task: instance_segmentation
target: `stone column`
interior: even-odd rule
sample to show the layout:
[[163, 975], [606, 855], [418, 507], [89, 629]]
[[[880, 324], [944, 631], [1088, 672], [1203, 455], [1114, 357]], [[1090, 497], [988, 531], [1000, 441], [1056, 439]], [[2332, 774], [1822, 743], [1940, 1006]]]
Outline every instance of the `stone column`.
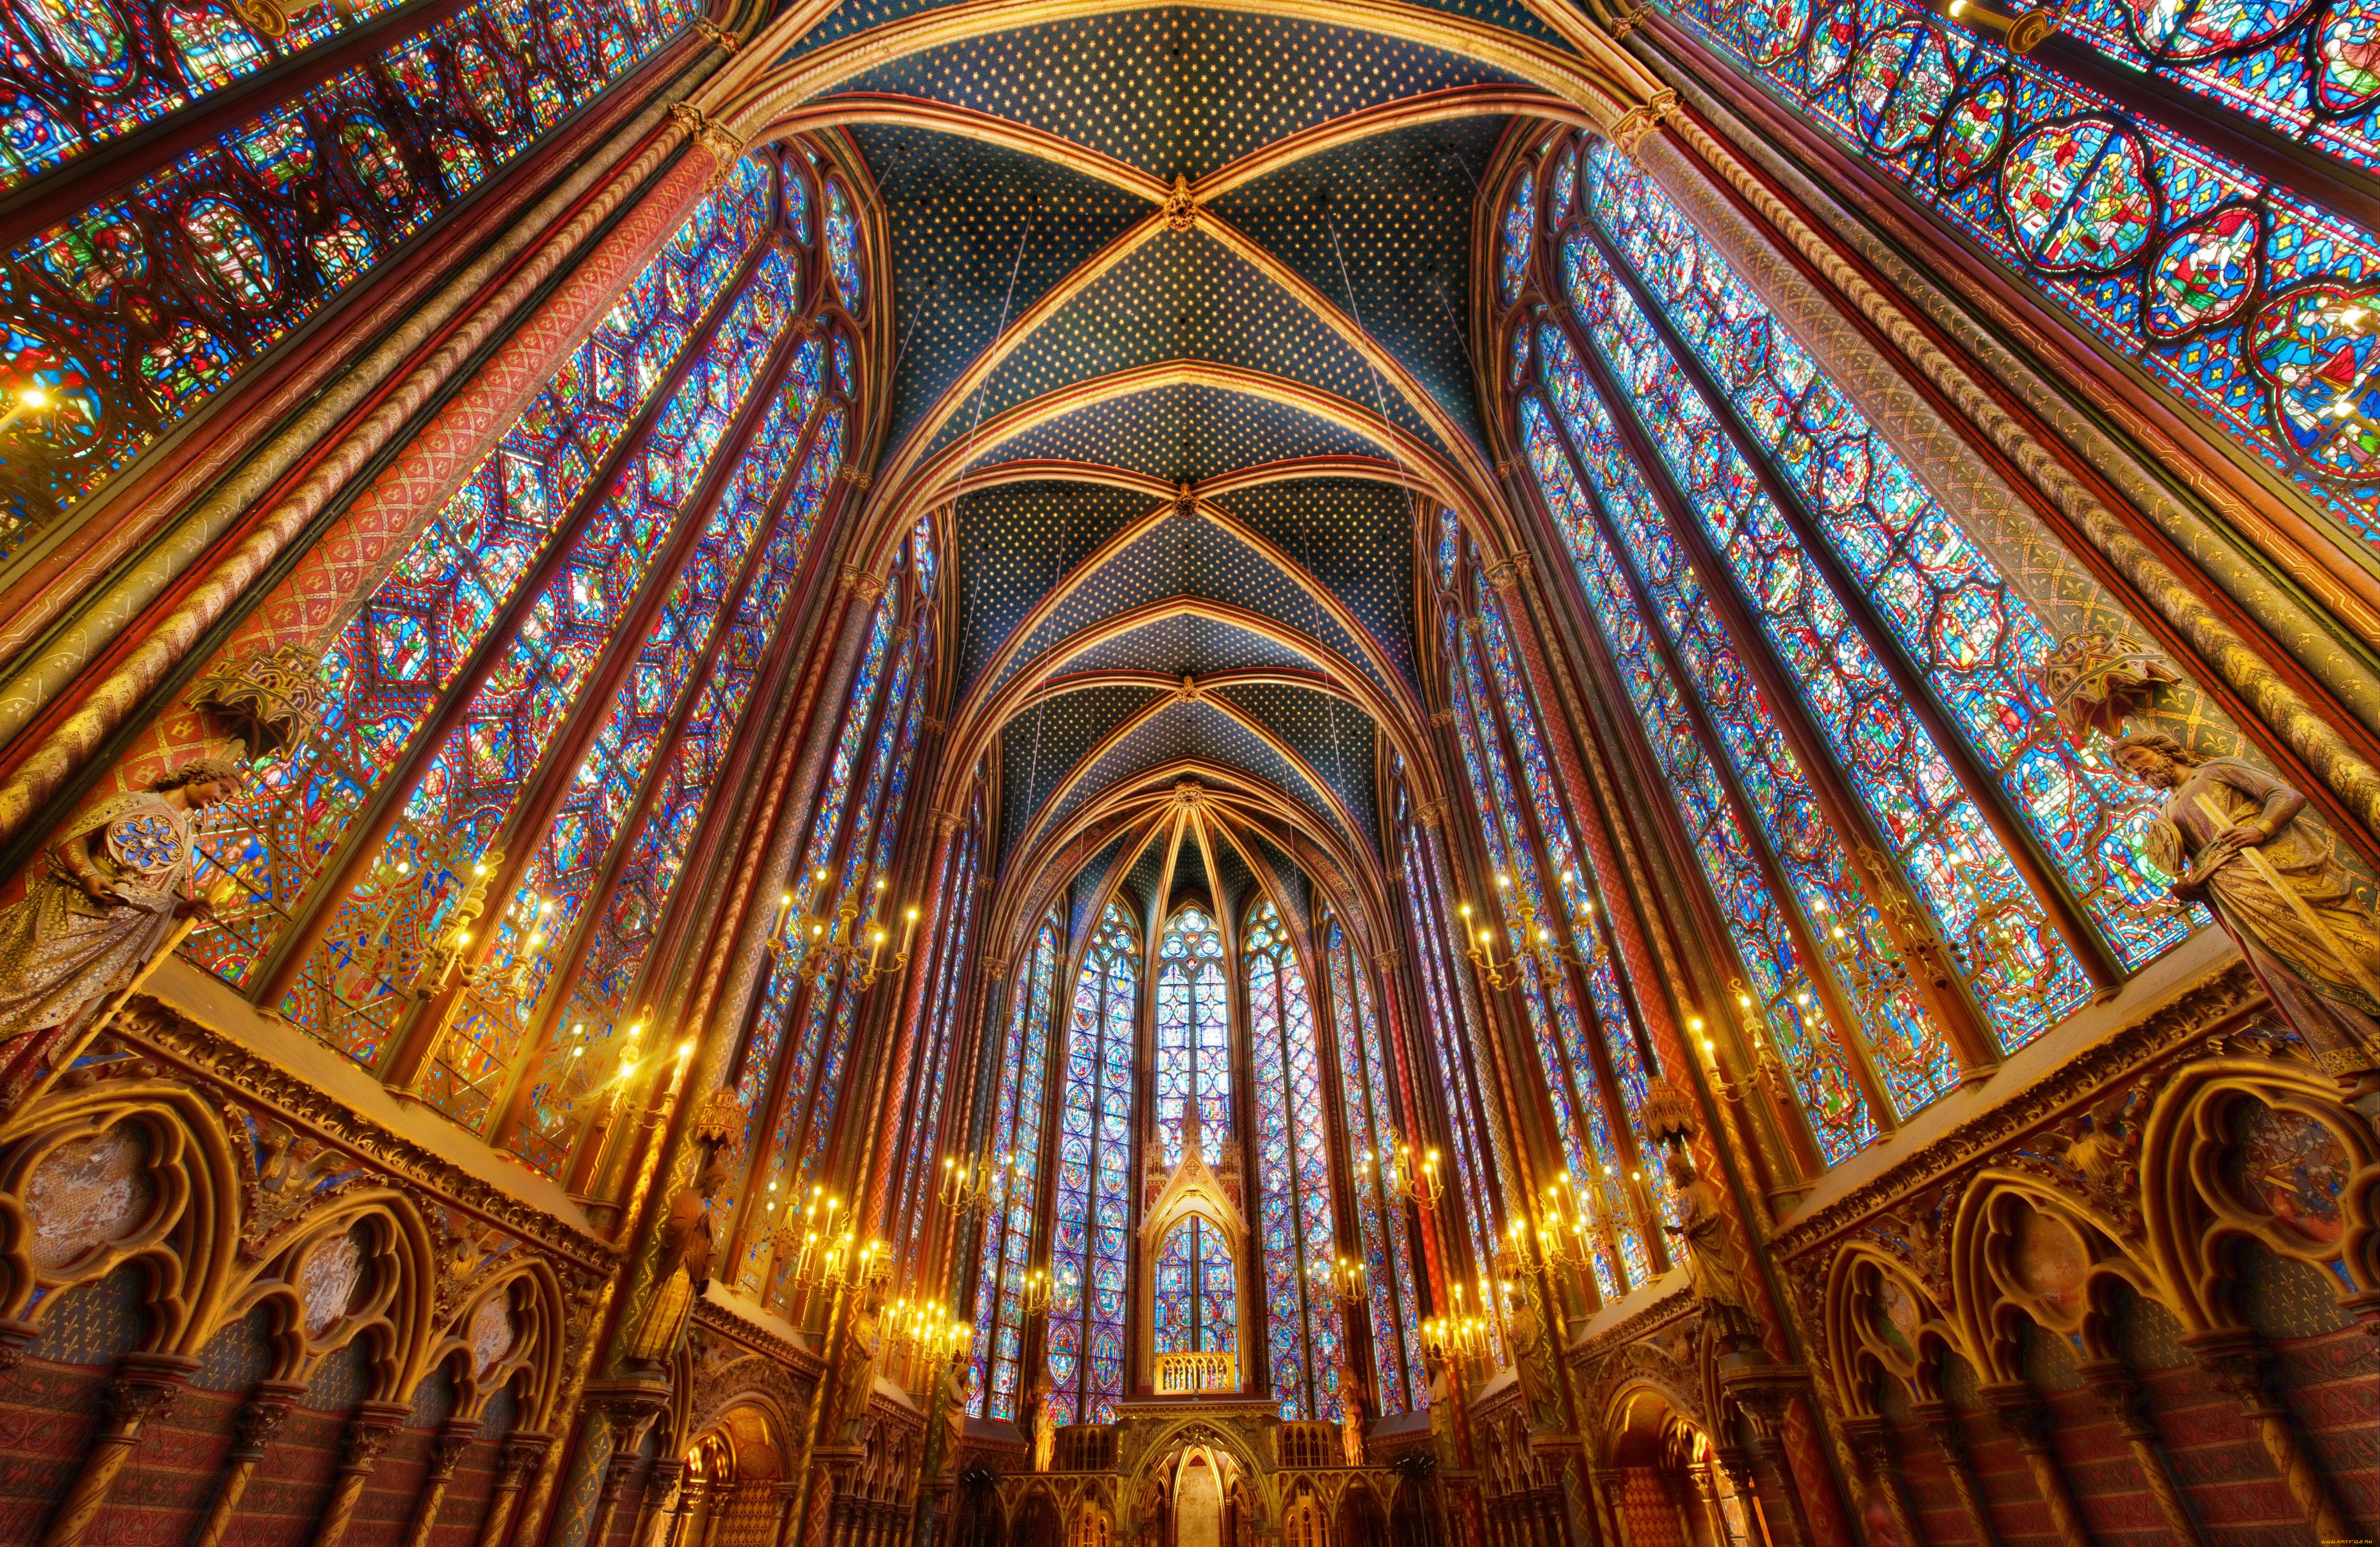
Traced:
[[219, 1547], [237, 1510], [238, 1504], [271, 1441], [306, 1388], [303, 1383], [262, 1381], [235, 1417], [235, 1438], [210, 1508], [189, 1540], [189, 1547]]
[[795, 1512], [800, 1499], [801, 1490], [798, 1482], [782, 1481], [775, 1485], [778, 1504], [774, 1525], [769, 1540], [770, 1547], [792, 1547], [796, 1534], [797, 1517]]
[[681, 1458], [662, 1456], [652, 1464], [639, 1507], [639, 1516], [631, 1539], [636, 1547], [663, 1547], [679, 1493], [685, 1465]]
[[1859, 1467], [1864, 1487], [1884, 1499], [1896, 1527], [1907, 1547], [1921, 1547], [1925, 1540], [1916, 1525], [1915, 1515], [1903, 1486], [1891, 1433], [1881, 1419], [1873, 1416], [1845, 1419], [1840, 1427]]
[[698, 1547], [701, 1538], [701, 1524], [707, 1514], [711, 1490], [709, 1479], [698, 1476], [683, 1485], [677, 1510], [673, 1517], [668, 1538], [662, 1547]]
[[359, 1405], [344, 1435], [342, 1458], [313, 1540], [313, 1547], [338, 1547], [344, 1539], [355, 1509], [381, 1457], [410, 1412], [407, 1406], [394, 1403], [366, 1402]]
[[478, 1547], [506, 1547], [524, 1485], [553, 1442], [551, 1433], [527, 1431], [509, 1434], [501, 1443], [494, 1482], [483, 1517]]
[[68, 1487], [42, 1541], [42, 1547], [78, 1547], [106, 1500], [117, 1475], [138, 1445], [147, 1420], [164, 1418], [200, 1361], [176, 1355], [135, 1353], [124, 1356], [103, 1393], [101, 1420], [80, 1470]]
[[1967, 1458], [1961, 1424], [1946, 1402], [1933, 1401], [1917, 1405], [1916, 1415], [1936, 1444], [1980, 1547], [1998, 1547], [1998, 1535], [1981, 1500]]
[[431, 1442], [428, 1468], [414, 1506], [412, 1526], [407, 1539], [407, 1547], [427, 1547], [454, 1476], [479, 1434], [480, 1425], [476, 1419], [450, 1418], [440, 1426]]
[[1748, 1451], [1739, 1446], [1720, 1446], [1715, 1452], [1715, 1463], [1727, 1477], [1736, 1495], [1753, 1519], [1760, 1534], [1765, 1537], [1769, 1534], [1765, 1512], [1761, 1504], [1752, 1459]]
[[2029, 1468], [2060, 1541], [2085, 1544], [2094, 1540], [2083, 1519], [2051, 1440], [2051, 1419], [2046, 1407], [2028, 1384], [2017, 1383], [1984, 1386], [1981, 1395], [2010, 1435]]
[[2152, 1415], [2146, 1391], [2138, 1380], [2119, 1359], [2083, 1361], [2078, 1368], [2086, 1385], [2130, 1446], [2147, 1488], [2155, 1500], [2175, 1541], [2204, 1547], [2205, 1536], [2190, 1510]]
[[2326, 1476], [2301, 1436], [2272, 1380], [2269, 1352], [2256, 1334], [2245, 1329], [2228, 1328], [2183, 1334], [2180, 1341], [2215, 1384], [2238, 1400], [2319, 1542], [2345, 1541], [2356, 1534]]

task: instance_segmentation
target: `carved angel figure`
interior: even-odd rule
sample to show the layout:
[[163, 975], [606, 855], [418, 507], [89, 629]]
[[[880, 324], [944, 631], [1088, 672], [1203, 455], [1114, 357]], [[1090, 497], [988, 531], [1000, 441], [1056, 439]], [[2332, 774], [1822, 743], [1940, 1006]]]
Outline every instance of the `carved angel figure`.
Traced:
[[180, 920], [212, 918], [212, 907], [193, 888], [195, 855], [188, 817], [236, 794], [242, 765], [230, 757], [213, 757], [173, 769], [146, 789], [104, 800], [79, 816], [55, 840], [23, 899], [0, 911], [0, 1045], [42, 1031], [39, 1048], [17, 1045], [6, 1055], [12, 1070], [53, 1043], [140, 973], [163, 949]]
[[2234, 758], [2197, 758], [2170, 737], [2149, 732], [2126, 737], [2115, 749], [2119, 761], [2144, 783], [2168, 792], [2161, 818], [2143, 841], [2145, 857], [2176, 880], [2173, 893], [2185, 901], [2204, 902], [2237, 944], [2285, 1017], [2331, 1074], [2344, 1075], [2380, 1065], [2380, 930], [2318, 821], [2304, 814], [2305, 796], [2273, 775]]

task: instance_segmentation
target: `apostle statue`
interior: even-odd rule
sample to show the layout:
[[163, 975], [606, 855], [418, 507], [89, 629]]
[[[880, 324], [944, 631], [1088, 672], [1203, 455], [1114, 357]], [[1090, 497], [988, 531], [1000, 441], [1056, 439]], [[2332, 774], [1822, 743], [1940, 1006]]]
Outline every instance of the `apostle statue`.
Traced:
[[680, 1336], [709, 1281], [716, 1249], [709, 1204], [712, 1195], [730, 1179], [727, 1163], [715, 1146], [705, 1146], [701, 1173], [694, 1186], [676, 1193], [661, 1227], [655, 1296], [638, 1322], [626, 1352], [629, 1359], [658, 1367], [676, 1351]]
[[1689, 1282], [1702, 1318], [1722, 1352], [1730, 1352], [1757, 1340], [1757, 1322], [1716, 1188], [1700, 1176], [1689, 1154], [1682, 1149], [1670, 1153], [1665, 1167], [1678, 1198], [1681, 1224], [1663, 1226], [1668, 1235], [1681, 1238], [1686, 1248]]
[[0, 911], [0, 1054], [11, 1082], [132, 981], [164, 950], [183, 920], [212, 919], [212, 907], [194, 886], [196, 857], [190, 817], [235, 795], [244, 766], [234, 758], [217, 755], [175, 768], [143, 790], [107, 798], [75, 819], [52, 844], [22, 899]]
[[835, 1412], [835, 1443], [845, 1448], [863, 1445], [868, 1407], [874, 1390], [878, 1359], [879, 1280], [871, 1275], [854, 1287], [843, 1349], [836, 1367]]
[[1029, 1389], [1025, 1408], [1032, 1424], [1031, 1447], [1033, 1468], [1038, 1473], [1049, 1473], [1053, 1464], [1055, 1440], [1059, 1424], [1050, 1406], [1054, 1384], [1045, 1365], [1037, 1374]]
[[1366, 1399], [1359, 1370], [1351, 1360], [1342, 1365], [1340, 1383], [1342, 1443], [1344, 1466], [1360, 1468], [1365, 1463]]
[[2161, 817], [2144, 842], [2145, 857], [2174, 879], [2175, 896], [2207, 905], [2259, 977], [2277, 1009], [2326, 1070], [2340, 1077], [2380, 1065], [2380, 935], [2370, 905], [2338, 861], [2330, 836], [2305, 810], [2307, 797], [2270, 774], [2228, 757], [2199, 758], [2167, 735], [2144, 732], [2116, 743], [2116, 756], [2137, 778], [2168, 793]]

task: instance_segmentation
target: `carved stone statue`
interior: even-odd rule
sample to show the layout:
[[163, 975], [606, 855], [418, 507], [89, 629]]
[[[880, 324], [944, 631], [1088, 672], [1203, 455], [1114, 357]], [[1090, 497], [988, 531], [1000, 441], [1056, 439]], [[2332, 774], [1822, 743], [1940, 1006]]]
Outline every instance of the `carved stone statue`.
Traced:
[[863, 1443], [868, 1403], [873, 1394], [877, 1370], [879, 1313], [876, 1285], [870, 1280], [855, 1291], [852, 1310], [837, 1368], [834, 1407], [836, 1445], [856, 1448]]
[[2231, 758], [2198, 758], [2168, 736], [2153, 733], [2130, 736], [2116, 745], [2119, 761], [2143, 782], [2169, 792], [2161, 817], [2143, 846], [2147, 859], [2176, 879], [2174, 895], [2208, 906], [2255, 971], [2280, 1013], [2328, 1072], [2342, 1076], [2380, 1065], [2380, 926], [2336, 857], [2332, 840], [2316, 819], [2304, 813], [2306, 797], [2270, 774]]
[[943, 1378], [941, 1394], [944, 1431], [941, 1471], [946, 1475], [954, 1475], [958, 1469], [965, 1433], [969, 1382], [967, 1362], [953, 1358], [947, 1365]]
[[23, 899], [0, 911], [0, 1046], [39, 1032], [38, 1044], [9, 1046], [6, 1062], [12, 1072], [73, 1029], [135, 978], [163, 950], [180, 920], [212, 919], [212, 907], [194, 891], [195, 852], [188, 817], [235, 795], [243, 766], [230, 757], [210, 757], [173, 769], [144, 790], [106, 799], [77, 818], [53, 844]]
[[1351, 1468], [1361, 1468], [1365, 1463], [1366, 1402], [1359, 1371], [1350, 1364], [1342, 1367], [1340, 1387], [1342, 1412], [1341, 1425], [1344, 1464]]
[[1031, 1424], [1033, 1469], [1038, 1473], [1048, 1473], [1053, 1465], [1055, 1438], [1059, 1425], [1050, 1407], [1054, 1384], [1045, 1366], [1037, 1374], [1028, 1391], [1026, 1409]]
[[1664, 1226], [1665, 1232], [1684, 1241], [1690, 1282], [1704, 1322], [1723, 1352], [1756, 1342], [1757, 1322], [1716, 1188], [1699, 1175], [1689, 1154], [1680, 1150], [1669, 1155], [1665, 1167], [1677, 1194], [1682, 1224]]
[[[1558, 1350], [1536, 1297], [1524, 1287], [1513, 1299], [1506, 1316], [1513, 1363], [1533, 1433], [1559, 1432], [1562, 1428], [1560, 1399], [1552, 1383], [1559, 1379]], [[1508, 1280], [1518, 1276], [1518, 1269], [1509, 1247], [1500, 1256], [1499, 1270]]]
[[1441, 1468], [1451, 1468], [1455, 1463], [1453, 1399], [1451, 1387], [1455, 1377], [1451, 1363], [1433, 1347], [1425, 1348], [1425, 1369], [1428, 1378], [1429, 1397], [1427, 1410], [1430, 1436], [1430, 1447]]
[[707, 1146], [704, 1168], [694, 1187], [680, 1191], [673, 1200], [660, 1231], [661, 1257], [656, 1266], [656, 1292], [629, 1342], [627, 1358], [649, 1365], [666, 1360], [675, 1350], [695, 1302], [707, 1285], [716, 1250], [709, 1203], [714, 1193], [729, 1180], [728, 1166], [714, 1146]]

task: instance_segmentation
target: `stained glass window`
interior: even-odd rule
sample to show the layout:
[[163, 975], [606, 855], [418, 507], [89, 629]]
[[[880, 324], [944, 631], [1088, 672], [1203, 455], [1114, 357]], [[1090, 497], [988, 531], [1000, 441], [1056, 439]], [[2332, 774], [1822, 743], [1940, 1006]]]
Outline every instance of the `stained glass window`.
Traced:
[[[2096, 749], [2078, 753], [2063, 735], [2035, 674], [2054, 641], [2032, 605], [1829, 380], [1706, 238], [1625, 158], [1600, 143], [1590, 153], [1589, 205], [1817, 520], [1819, 532], [1941, 700], [2126, 966], [2138, 967], [2180, 941], [2192, 926], [2185, 909], [2135, 859], [2158, 801]], [[1920, 840], [1893, 834], [1901, 857], [1948, 938], [1967, 939], [1985, 893], [1985, 866], [1964, 865], [1963, 886], [1927, 864]], [[2004, 984], [1978, 983], [1979, 993], [2013, 1046], [2083, 999], [2089, 985], [2069, 980], [2019, 1005]], [[1945, 847], [1979, 847], [1962, 831]], [[1756, 351], [1741, 347], [1747, 334], [1761, 340]]]
[[1374, 1397], [1379, 1416], [1410, 1410], [1423, 1404], [1427, 1380], [1422, 1362], [1414, 1249], [1405, 1204], [1384, 1194], [1379, 1156], [1392, 1153], [1413, 1128], [1399, 1122], [1396, 1091], [1368, 975], [1355, 959], [1343, 929], [1335, 919], [1329, 925], [1327, 948], [1332, 1012], [1347, 1144], [1357, 1152], [1349, 1161], [1368, 1301], [1374, 1370]]
[[1113, 1422], [1114, 1404], [1123, 1395], [1127, 1297], [1126, 1269], [1133, 1208], [1131, 1190], [1135, 1009], [1141, 961], [1134, 924], [1118, 905], [1104, 909], [1076, 980], [1061, 1089], [1052, 1256], [1053, 1286], [1049, 1362], [1057, 1415], [1071, 1422]]
[[1223, 1229], [1201, 1216], [1192, 1214], [1170, 1230], [1163, 1240], [1154, 1268], [1152, 1313], [1154, 1353], [1231, 1353], [1237, 1348], [1237, 1273]]
[[976, 1416], [1014, 1420], [1032, 1381], [1022, 1369], [1026, 1321], [1023, 1297], [1040, 1194], [1039, 1180], [1052, 1011], [1066, 939], [1054, 911], [1037, 933], [1033, 949], [1019, 974], [1001, 1054], [999, 1090], [989, 1144], [1001, 1175], [985, 1221], [974, 1292], [976, 1326], [970, 1409]]
[[[488, 104], [536, 95], [535, 81], [552, 81], [556, 45], [531, 19], [544, 0], [479, 1], [249, 119], [0, 257], [0, 305], [33, 347], [0, 357], [0, 397], [9, 401], [53, 371], [79, 375], [85, 396], [75, 413], [18, 416], [0, 434], [28, 506], [19, 525], [36, 529], [79, 502], [370, 268], [370, 259], [421, 229], [529, 147], [561, 111], [586, 102], [652, 54], [695, 13], [685, 0], [597, 0], [591, 9], [617, 47], [535, 124], [514, 113], [498, 128]], [[161, 119], [217, 89], [395, 6], [394, 0], [298, 7], [285, 36], [266, 40], [214, 8], [154, 7], [109, 0], [18, 0], [0, 9], [0, 190], [47, 175], [108, 140]], [[23, 533], [0, 530], [0, 557]], [[410, 168], [441, 168], [431, 187]]]
[[[407, 797], [445, 810], [496, 786], [514, 790], [557, 725], [536, 716], [569, 700], [641, 574], [675, 522], [678, 506], [790, 319], [798, 276], [773, 255], [738, 289], [732, 284], [771, 214], [768, 164], [755, 156], [701, 205], [390, 570], [333, 645], [323, 670], [333, 696], [318, 730], [236, 801], [209, 813], [203, 843], [213, 862], [236, 873], [241, 895], [182, 947], [187, 957], [244, 986], [280, 947], [289, 926], [339, 872], [323, 869], [432, 734], [446, 749]], [[421, 827], [402, 807], [364, 886], [334, 900], [346, 917], [323, 932], [340, 945], [310, 952], [292, 1018], [334, 1046], [367, 1061], [376, 1058], [453, 903], [495, 835], [482, 824]], [[520, 676], [492, 679], [499, 660], [516, 661]]]
[[1160, 941], [1156, 979], [1156, 1066], [1154, 1083], [1154, 1122], [1164, 1145], [1168, 1169], [1182, 1160], [1186, 1111], [1195, 1101], [1204, 1136], [1204, 1150], [1210, 1161], [1220, 1155], [1234, 1132], [1230, 1089], [1231, 1054], [1225, 960], [1220, 934], [1207, 915], [1193, 906], [1175, 913]]
[[1339, 1308], [1327, 1272], [1336, 1260], [1329, 1149], [1317, 1030], [1307, 981], [1274, 905], [1268, 899], [1250, 913], [1243, 944], [1256, 1126], [1252, 1147], [1258, 1194], [1257, 1221], [1272, 1391], [1285, 1419], [1336, 1419], [1344, 1339]]
[[[1596, 1278], [1604, 1297], [1613, 1300], [1651, 1275], [1642, 1232], [1618, 1184], [1628, 1161], [1614, 1137], [1614, 1123], [1572, 977], [1560, 969], [1523, 979], [1522, 1002], [1532, 1032], [1571, 1183], [1588, 1200], [1603, 1230], [1594, 1237]], [[1478, 660], [1475, 641], [1468, 630], [1450, 628], [1446, 645], [1462, 758], [1497, 887], [1496, 912], [1501, 917], [1502, 950], [1514, 954], [1540, 944], [1530, 938], [1531, 920], [1549, 918], [1543, 877], [1524, 823], [1527, 822]], [[1566, 889], [1581, 886], [1573, 865], [1564, 871]], [[1568, 849], [1567, 839], [1547, 858], [1557, 864]]]
[[1499, 275], [1504, 299], [1508, 304], [1517, 299], [1526, 277], [1536, 230], [1536, 184], [1533, 169], [1524, 166], [1515, 180], [1501, 222]]
[[856, 211], [840, 177], [829, 178], [826, 187], [824, 229], [828, 263], [843, 303], [856, 315], [864, 311], [865, 298]]
[[[2037, 58], [2012, 56], [1998, 40], [1973, 36], [1908, 0], [1745, 6], [1712, 0], [1664, 0], [1680, 22], [1982, 249], [2031, 279], [2047, 301], [2213, 424], [2366, 542], [2380, 542], [2380, 384], [2370, 369], [2376, 335], [2366, 326], [2380, 265], [2380, 236], [2198, 142], [2183, 128], [2192, 109], [2179, 103], [2158, 122], [2127, 110]], [[2374, 112], [2380, 89], [2371, 53], [2372, 14], [2366, 6], [2151, 5], [2145, 0], [2081, 0], [2058, 22], [2120, 64], [2272, 125], [2279, 134], [2365, 169], [2374, 166]]]
[[1470, 971], [1451, 951], [1455, 916], [1446, 905], [1434, 838], [1408, 809], [1408, 790], [1401, 779], [1397, 790], [1401, 857], [1409, 912], [1418, 947], [1420, 972], [1439, 1071], [1445, 1082], [1442, 1109], [1449, 1127], [1461, 1231], [1447, 1249], [1457, 1265], [1465, 1247], [1475, 1273], [1491, 1269], [1500, 1239], [1498, 1175], [1493, 1169], [1494, 1149], [1487, 1130], [1490, 1086], [1482, 1077], [1474, 1057], [1475, 1036], [1482, 1022]]
[[[905, 1092], [901, 1133], [892, 1157], [895, 1183], [887, 1215], [893, 1261], [919, 1273], [937, 1254], [934, 1244], [941, 1216], [933, 1208], [946, 1145], [965, 1140], [965, 1119], [955, 1100], [960, 1009], [976, 920], [981, 852], [981, 793], [979, 787], [972, 799], [972, 813], [951, 848], [945, 867], [934, 949], [926, 956], [929, 986], [904, 1083]], [[941, 1288], [913, 1279], [907, 1286], [912, 1297], [939, 1299]]]

